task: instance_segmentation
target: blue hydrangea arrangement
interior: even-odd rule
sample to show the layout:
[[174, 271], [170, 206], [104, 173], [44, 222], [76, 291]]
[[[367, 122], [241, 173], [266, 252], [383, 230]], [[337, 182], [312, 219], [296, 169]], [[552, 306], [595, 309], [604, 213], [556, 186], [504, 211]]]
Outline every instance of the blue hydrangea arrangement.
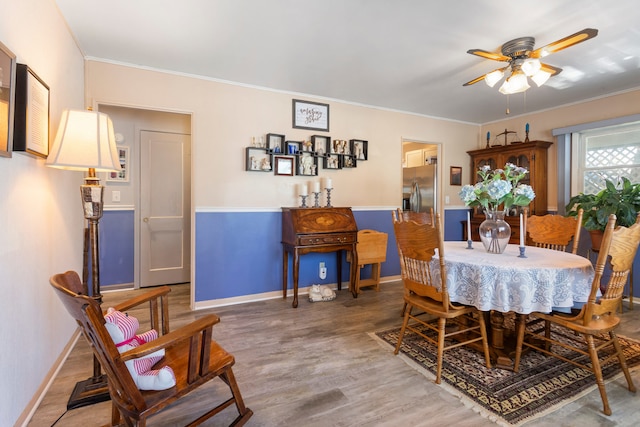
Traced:
[[481, 180], [474, 185], [464, 185], [459, 194], [465, 205], [471, 207], [482, 206], [485, 211], [497, 211], [502, 204], [503, 211], [507, 211], [513, 206], [528, 206], [535, 197], [535, 193], [530, 185], [519, 183], [525, 176], [528, 172], [527, 168], [520, 167], [508, 162], [503, 169], [490, 170], [490, 166], [486, 165], [480, 168], [477, 172]]

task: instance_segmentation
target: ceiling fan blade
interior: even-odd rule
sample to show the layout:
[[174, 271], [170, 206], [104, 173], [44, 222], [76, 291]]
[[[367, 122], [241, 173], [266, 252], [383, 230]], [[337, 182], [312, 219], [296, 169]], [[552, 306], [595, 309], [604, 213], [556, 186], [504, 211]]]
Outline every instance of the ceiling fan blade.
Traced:
[[483, 80], [486, 76], [486, 74], [472, 80], [468, 82], [463, 84], [463, 86], [468, 86], [476, 83]]
[[590, 28], [587, 28], [583, 30], [537, 49], [532, 52], [529, 57], [534, 58], [540, 58], [564, 49], [597, 36], [599, 30]]
[[552, 76], [559, 74], [561, 71], [562, 73], [562, 68], [557, 67], [547, 64], [541, 63], [541, 70], [544, 71], [549, 72], [551, 75]]
[[508, 57], [498, 53], [485, 51], [486, 50], [476, 49], [471, 49], [467, 51], [467, 53], [478, 56], [488, 59], [499, 61], [503, 61], [507, 62], [511, 60], [512, 59]]

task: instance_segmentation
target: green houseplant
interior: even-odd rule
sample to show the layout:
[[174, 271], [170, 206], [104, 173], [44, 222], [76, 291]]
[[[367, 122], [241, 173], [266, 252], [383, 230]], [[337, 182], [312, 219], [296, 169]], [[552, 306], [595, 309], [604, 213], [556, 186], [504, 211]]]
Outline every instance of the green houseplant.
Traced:
[[[617, 218], [617, 225], [628, 227], [635, 223], [637, 214], [640, 210], [640, 183], [633, 184], [625, 177], [619, 178], [618, 185], [609, 180], [605, 180], [606, 187], [596, 194], [587, 194], [581, 193], [572, 197], [566, 207], [567, 215], [576, 217], [578, 209], [582, 208], [584, 210], [582, 224], [592, 235], [592, 239], [593, 247], [597, 249], [600, 246], [593, 241], [598, 240], [597, 235], [599, 231], [600, 235], [604, 230], [610, 214], [615, 214]], [[594, 238], [594, 231], [596, 235]]]

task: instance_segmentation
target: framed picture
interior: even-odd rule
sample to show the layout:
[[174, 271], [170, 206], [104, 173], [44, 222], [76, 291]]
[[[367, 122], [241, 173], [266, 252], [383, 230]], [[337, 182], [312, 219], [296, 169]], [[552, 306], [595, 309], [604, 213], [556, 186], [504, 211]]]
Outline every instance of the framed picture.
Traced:
[[351, 139], [350, 144], [351, 154], [355, 156], [358, 161], [368, 160], [368, 141]]
[[293, 155], [298, 154], [302, 151], [302, 143], [298, 141], [286, 141], [285, 146], [286, 149], [285, 154]]
[[274, 161], [275, 165], [274, 166], [275, 175], [293, 176], [294, 172], [294, 158], [285, 156], [275, 156]]
[[342, 159], [342, 168], [353, 168], [357, 167], [357, 161], [355, 156], [353, 155], [343, 155], [339, 157], [343, 158]]
[[17, 64], [16, 70], [14, 130], [13, 151], [20, 151], [45, 158], [49, 155], [49, 132], [50, 100], [49, 87], [43, 80], [39, 78], [31, 68], [24, 64]]
[[461, 186], [462, 184], [462, 167], [452, 166], [451, 165], [450, 172], [450, 185]]
[[16, 57], [4, 44], [0, 43], [0, 69], [2, 72], [0, 75], [0, 156], [7, 157], [11, 157], [13, 144], [15, 97], [16, 59]]
[[324, 156], [327, 152], [327, 148], [331, 141], [329, 136], [313, 135], [311, 136], [312, 150], [319, 156]]
[[260, 148], [246, 147], [246, 171], [269, 172], [273, 171], [271, 161], [272, 156], [267, 148]]
[[318, 176], [318, 161], [317, 157], [310, 152], [302, 152], [300, 156], [297, 156], [296, 161], [296, 165], [297, 175], [304, 176]]
[[129, 172], [128, 168], [129, 160], [129, 147], [123, 146], [118, 146], [117, 149], [121, 170], [118, 172], [114, 171], [110, 172], [107, 172], [106, 180], [114, 182], [129, 182]]
[[272, 133], [268, 133], [266, 136], [266, 148], [273, 153], [283, 153], [284, 147], [285, 135], [278, 134]]
[[341, 169], [342, 165], [341, 156], [337, 154], [327, 154], [324, 158], [323, 163], [323, 167], [326, 169]]
[[329, 132], [329, 104], [325, 104], [299, 100], [293, 99], [293, 128], [316, 130], [325, 131]]

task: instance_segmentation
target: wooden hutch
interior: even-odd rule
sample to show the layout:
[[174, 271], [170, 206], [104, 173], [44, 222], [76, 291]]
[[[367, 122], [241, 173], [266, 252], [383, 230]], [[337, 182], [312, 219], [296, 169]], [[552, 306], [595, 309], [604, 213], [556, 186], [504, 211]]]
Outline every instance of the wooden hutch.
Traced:
[[[529, 215], [547, 215], [547, 184], [548, 168], [547, 163], [548, 159], [547, 152], [552, 143], [547, 141], [528, 141], [530, 142], [515, 143], [468, 151], [471, 158], [471, 182], [475, 184], [479, 179], [477, 172], [483, 165], [489, 165], [492, 169], [503, 168], [506, 163], [511, 163], [527, 169], [530, 173], [520, 182], [532, 186], [536, 196], [529, 206]], [[471, 220], [472, 240], [479, 241], [478, 226], [486, 218], [481, 208], [475, 208]], [[519, 215], [504, 217], [511, 227], [511, 236], [510, 243], [519, 244]], [[467, 240], [466, 227], [464, 227], [464, 239]]]

